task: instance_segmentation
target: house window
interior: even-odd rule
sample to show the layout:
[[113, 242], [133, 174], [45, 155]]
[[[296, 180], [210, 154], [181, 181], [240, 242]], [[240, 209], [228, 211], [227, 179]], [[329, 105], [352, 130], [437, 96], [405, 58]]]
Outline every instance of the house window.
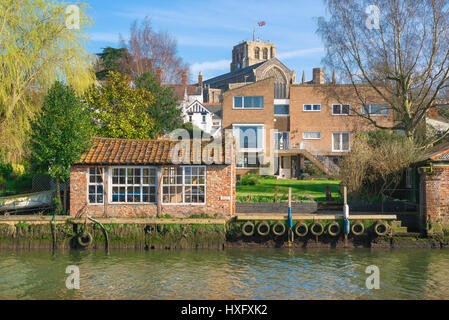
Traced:
[[263, 125], [233, 125], [234, 136], [240, 149], [245, 149], [245, 151], [249, 151], [248, 149], [255, 152], [259, 151], [263, 151], [264, 139], [263, 135], [264, 133], [264, 129]]
[[103, 177], [102, 172], [103, 174], [103, 168], [89, 168], [88, 187], [88, 195], [89, 203], [92, 204], [102, 204], [104, 200], [104, 192]]
[[366, 115], [375, 116], [388, 116], [389, 114], [389, 112], [388, 105], [378, 104], [366, 104], [362, 106], [362, 114]]
[[205, 204], [206, 173], [206, 168], [203, 166], [188, 166], [184, 167], [174, 167], [164, 168], [163, 173], [163, 204]]
[[275, 105], [274, 108], [274, 115], [283, 116], [288, 116], [289, 114], [289, 105]]
[[190, 114], [189, 118], [189, 122], [192, 123], [192, 116]]
[[335, 152], [348, 152], [350, 149], [350, 133], [346, 132], [343, 132], [339, 133], [333, 133], [333, 139], [332, 144], [333, 142], [333, 147], [332, 151]]
[[237, 97], [234, 97], [234, 109], [263, 109], [264, 107], [264, 97], [262, 96], [247, 96], [243, 97], [239, 96], [235, 96]]
[[137, 167], [133, 168], [113, 168], [112, 173], [112, 203], [156, 203], [156, 168], [150, 167]]
[[350, 113], [350, 105], [346, 104], [334, 104], [332, 107], [332, 114], [335, 115], [349, 115]]
[[202, 115], [202, 122], [203, 124], [206, 123], [206, 115]]
[[321, 139], [321, 132], [303, 132], [303, 139], [306, 140], [317, 140]]
[[263, 59], [266, 60], [268, 59], [268, 50], [269, 49], [265, 48], [263, 50]]
[[312, 112], [320, 112], [321, 110], [321, 104], [304, 104], [303, 107], [303, 111]]
[[257, 153], [238, 153], [237, 156], [237, 161], [236, 166], [239, 168], [247, 168], [245, 169], [252, 168], [258, 168], [260, 167], [262, 162], [263, 156]]

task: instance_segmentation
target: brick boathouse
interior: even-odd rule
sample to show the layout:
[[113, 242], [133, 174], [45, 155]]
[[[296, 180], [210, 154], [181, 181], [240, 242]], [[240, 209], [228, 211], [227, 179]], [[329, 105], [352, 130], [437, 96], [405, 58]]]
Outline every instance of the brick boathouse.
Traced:
[[[70, 216], [81, 217], [86, 214], [93, 217], [152, 217], [168, 215], [182, 218], [205, 214], [212, 216], [230, 217], [234, 215], [235, 191], [235, 174], [234, 145], [226, 146], [220, 143], [214, 145], [189, 141], [186, 148], [179, 150], [180, 142], [165, 140], [141, 140], [98, 138], [92, 138], [93, 145], [80, 161], [71, 167], [70, 180]], [[183, 160], [174, 161], [174, 153]]]

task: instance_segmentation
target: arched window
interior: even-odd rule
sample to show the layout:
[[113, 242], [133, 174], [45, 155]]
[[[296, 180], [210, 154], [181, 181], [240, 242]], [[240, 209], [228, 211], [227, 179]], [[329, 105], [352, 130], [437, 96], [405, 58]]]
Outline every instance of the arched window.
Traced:
[[256, 47], [255, 50], [255, 59], [260, 59], [260, 48]]
[[274, 51], [272, 46], [270, 49], [270, 57], [271, 59], [274, 58]]
[[265, 48], [263, 50], [263, 59], [266, 60], [268, 59], [268, 50], [269, 49]]

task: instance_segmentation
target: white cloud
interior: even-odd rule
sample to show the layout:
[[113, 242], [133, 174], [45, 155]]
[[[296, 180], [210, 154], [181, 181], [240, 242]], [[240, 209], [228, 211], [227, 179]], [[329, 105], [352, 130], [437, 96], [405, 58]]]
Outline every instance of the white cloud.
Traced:
[[277, 58], [281, 60], [283, 59], [287, 59], [291, 58], [307, 56], [312, 54], [324, 52], [324, 48], [320, 47], [322, 48], [314, 48], [304, 49], [293, 51], [286, 52], [280, 53], [277, 54]]
[[224, 70], [229, 68], [231, 61], [229, 60], [219, 60], [219, 61], [197, 63], [195, 63], [190, 66], [190, 69], [193, 75], [195, 75], [201, 72], [204, 74], [210, 71], [220, 70]]

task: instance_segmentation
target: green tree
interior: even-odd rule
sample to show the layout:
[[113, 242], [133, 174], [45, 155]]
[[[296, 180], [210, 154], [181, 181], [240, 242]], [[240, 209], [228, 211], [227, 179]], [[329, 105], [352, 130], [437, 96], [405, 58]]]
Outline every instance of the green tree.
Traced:
[[137, 89], [132, 87], [130, 77], [116, 72], [109, 72], [106, 82], [103, 86], [92, 85], [87, 91], [85, 97], [91, 111], [98, 124], [97, 134], [101, 136], [114, 138], [141, 139], [153, 138], [156, 136], [155, 127], [155, 122], [147, 112], [148, 106], [154, 103], [154, 95], [145, 89]]
[[[96, 79], [92, 68], [94, 56], [89, 53], [86, 48], [88, 37], [86, 30], [91, 25], [91, 19], [86, 13], [87, 4], [77, 3], [77, 7], [68, 8], [67, 3], [55, 1], [37, 0], [1, 0], [0, 6], [0, 156], [6, 162], [19, 162], [26, 154], [30, 124], [34, 116], [38, 113], [41, 106], [35, 98], [38, 92], [46, 92], [56, 80], [62, 80], [72, 86], [78, 94], [83, 91]], [[79, 12], [79, 19], [73, 20], [76, 16]]]
[[[31, 151], [31, 161], [35, 170], [41, 172], [47, 172], [55, 179], [57, 188], [57, 199], [61, 204], [60, 182], [65, 182], [70, 176], [69, 168], [74, 162], [78, 161], [83, 153], [88, 150], [90, 143], [90, 138], [93, 132], [93, 124], [88, 110], [76, 95], [74, 89], [59, 82], [55, 82], [55, 84], [49, 89], [48, 94], [44, 100], [42, 111], [32, 124]], [[64, 200], [64, 213], [66, 210]]]
[[155, 99], [153, 103], [149, 104], [147, 112], [155, 121], [154, 131], [156, 135], [163, 135], [175, 129], [183, 127], [182, 111], [179, 107], [178, 101], [173, 92], [169, 87], [164, 87], [159, 84], [156, 77], [151, 72], [146, 72], [136, 79], [136, 88], [145, 89], [153, 94]]
[[98, 53], [99, 60], [96, 66], [96, 76], [98, 80], [104, 80], [107, 78], [109, 71], [121, 72], [119, 73], [131, 75], [127, 67], [131, 58], [126, 48], [119, 48], [105, 47], [99, 55]]

